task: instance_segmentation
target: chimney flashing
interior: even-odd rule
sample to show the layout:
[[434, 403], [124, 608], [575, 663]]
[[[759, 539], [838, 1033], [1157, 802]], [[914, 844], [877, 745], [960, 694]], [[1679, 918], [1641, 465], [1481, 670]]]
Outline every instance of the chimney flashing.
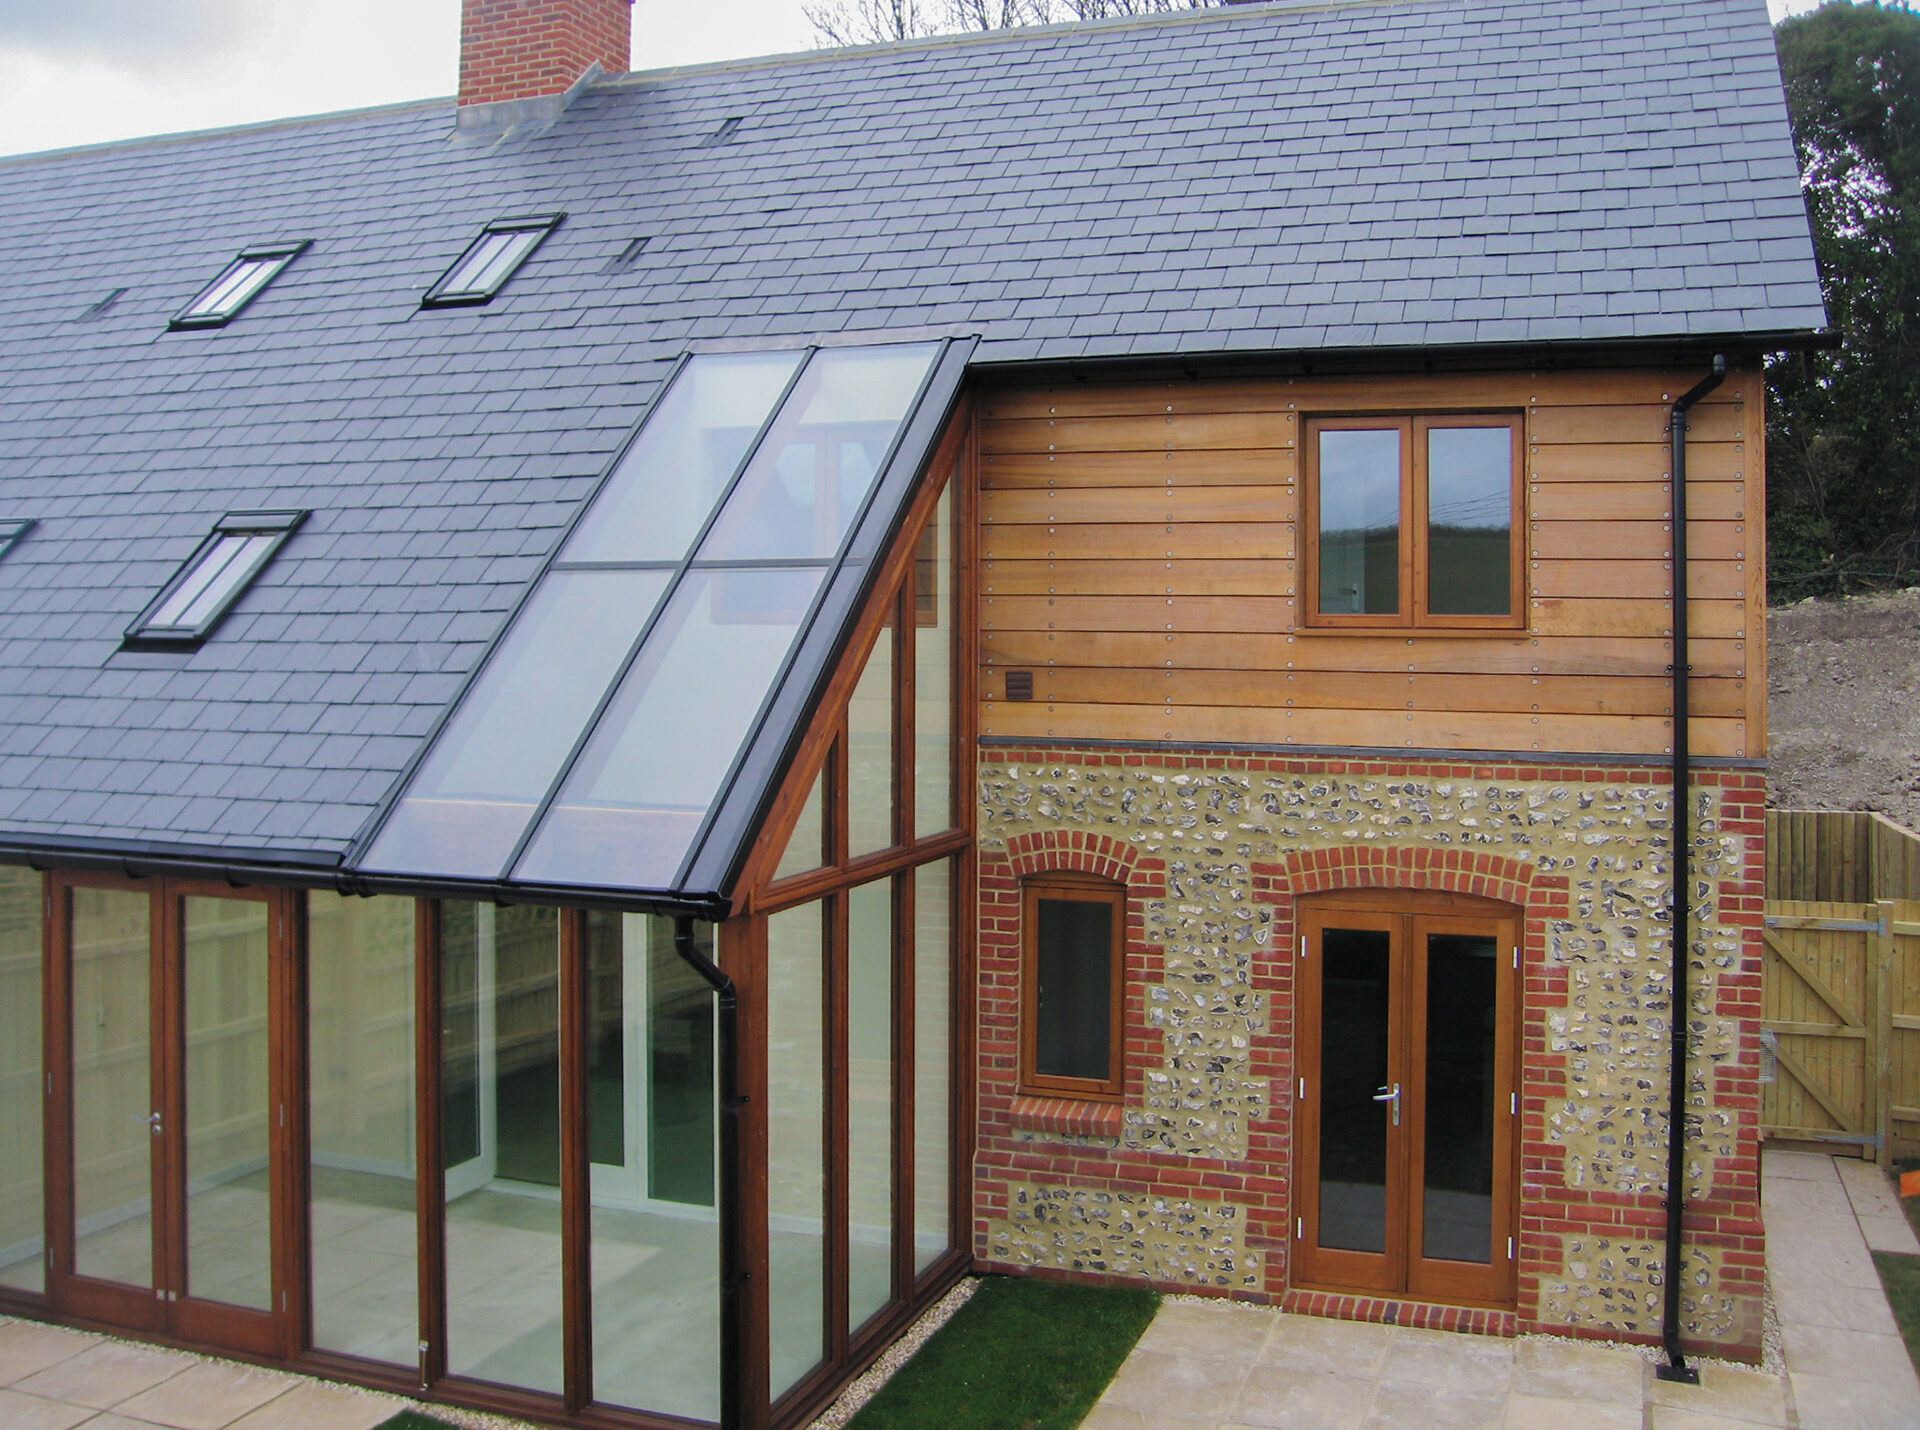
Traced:
[[535, 133], [544, 130], [560, 119], [581, 94], [607, 76], [599, 61], [594, 61], [565, 92], [456, 106], [456, 138], [489, 139]]

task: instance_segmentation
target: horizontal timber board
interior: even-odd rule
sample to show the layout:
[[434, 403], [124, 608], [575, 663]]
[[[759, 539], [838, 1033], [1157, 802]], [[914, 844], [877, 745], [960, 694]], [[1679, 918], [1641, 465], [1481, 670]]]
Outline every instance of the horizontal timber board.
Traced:
[[[1521, 410], [1531, 406], [1650, 405], [1669, 410], [1673, 399], [1698, 383], [1701, 371], [1595, 372], [1568, 371], [1545, 373], [1469, 373], [1407, 377], [1183, 380], [1139, 383], [1073, 383], [986, 389], [979, 400], [981, 413], [991, 419], [1183, 414], [1252, 411], [1342, 411], [1443, 410], [1469, 408]], [[1703, 405], [1736, 405], [1738, 393], [1732, 383], [1708, 397]]]
[[[1671, 496], [1665, 484], [1652, 482], [1546, 482], [1528, 485], [1528, 512], [1531, 519], [1606, 522], [1621, 520], [1659, 520], [1672, 514]], [[1719, 482], [1688, 486], [1688, 521], [1743, 521], [1746, 502], [1745, 483]]]
[[[1592, 557], [1598, 549], [1613, 557], [1637, 559], [1670, 559], [1673, 551], [1670, 522], [1639, 521], [1607, 523], [1603, 535], [1597, 535], [1592, 523], [1573, 521], [1534, 521], [1528, 532], [1529, 557], [1547, 559]], [[1745, 523], [1688, 520], [1689, 560], [1747, 560]]]
[[1093, 523], [1273, 522], [1294, 520], [1292, 489], [1279, 487], [1227, 486], [1175, 488], [1079, 488], [1061, 491], [1028, 489], [1000, 490], [983, 494], [980, 520], [989, 527], [1005, 524], [1056, 524], [1062, 521]]
[[986, 596], [982, 605], [982, 629], [1182, 631], [1223, 631], [1278, 632], [1293, 625], [1293, 599], [1274, 596], [1243, 597], [1064, 596]]
[[996, 559], [982, 562], [982, 583], [986, 594], [1091, 594], [1261, 596], [1292, 594], [1296, 564], [1290, 560], [1033, 560], [1009, 561]]
[[[1671, 683], [1659, 677], [1618, 677], [1604, 682], [1578, 676], [1538, 676], [1515, 680], [1473, 675], [1258, 670], [1238, 671], [1150, 668], [1119, 669], [1057, 666], [1015, 667], [1032, 671], [1035, 702], [1061, 704], [1164, 704], [1281, 709], [1298, 708], [1668, 716], [1671, 712]], [[1745, 681], [1697, 678], [1691, 685], [1695, 715], [1742, 719], [1745, 714]], [[982, 682], [983, 696], [1005, 699], [1005, 672], [995, 668]]]
[[[1529, 452], [1526, 465], [1530, 479], [1542, 481], [1668, 481], [1671, 474], [1671, 449], [1667, 443], [1634, 443], [1620, 442], [1534, 446]], [[1750, 458], [1746, 444], [1690, 441], [1687, 467], [1690, 493], [1698, 483], [1745, 480]]]
[[[1668, 440], [1670, 408], [1667, 404], [1646, 403], [1583, 407], [1538, 407], [1529, 414], [1528, 441], [1540, 444], [1606, 442], [1660, 442]], [[1748, 411], [1745, 403], [1725, 402], [1697, 406], [1691, 415], [1688, 434], [1690, 442], [1742, 442], [1749, 437]]]
[[1293, 449], [1231, 450], [1204, 451], [1017, 454], [987, 454], [980, 459], [980, 480], [983, 490], [1060, 487], [1281, 485], [1293, 478], [1298, 465]]
[[[1262, 710], [1224, 707], [1065, 704], [989, 701], [982, 704], [982, 734], [997, 737], [1076, 739], [1134, 739], [1208, 743], [1505, 750], [1576, 751], [1661, 755], [1670, 750], [1671, 721], [1660, 717], [1547, 715], [1321, 710]], [[1746, 752], [1741, 722], [1707, 718], [1691, 722], [1695, 754], [1736, 758]]]
[[[1672, 590], [1671, 561], [1618, 559], [1614, 560], [1532, 560], [1527, 578], [1533, 594], [1544, 597], [1596, 597], [1669, 598]], [[1743, 600], [1749, 583], [1743, 562], [1691, 560], [1689, 576], [1689, 594], [1695, 598]]]
[[1291, 413], [1233, 412], [1212, 414], [1116, 417], [985, 420], [979, 424], [980, 450], [985, 453], [1010, 452], [1027, 453], [1186, 450], [1222, 448], [1285, 448], [1295, 441], [1297, 420]]
[[[1664, 600], [1618, 598], [1535, 598], [1530, 603], [1530, 626], [1533, 633], [1544, 638], [1556, 636], [1660, 636], [1670, 634], [1671, 603]], [[1688, 604], [1691, 633], [1704, 638], [1740, 638], [1746, 633], [1747, 607], [1743, 601], [1691, 599]]]
[[980, 554], [987, 559], [1047, 559], [1091, 552], [1118, 559], [1247, 558], [1290, 558], [1294, 556], [1294, 531], [1292, 522], [1188, 522], [1156, 525], [1141, 523], [1120, 524], [994, 525], [982, 529]]
[[[1413, 638], [1342, 634], [1289, 635], [1019, 630], [986, 631], [981, 638], [985, 665], [1044, 667], [1047, 663], [1110, 667], [1162, 667], [1169, 660], [1182, 669], [1364, 671], [1453, 673], [1496, 677], [1547, 674], [1590, 676], [1661, 676], [1672, 662], [1671, 643], [1662, 639], [1602, 637], [1543, 640], [1517, 632], [1503, 637]], [[1745, 679], [1748, 655], [1743, 640], [1695, 639], [1690, 643], [1694, 676]]]

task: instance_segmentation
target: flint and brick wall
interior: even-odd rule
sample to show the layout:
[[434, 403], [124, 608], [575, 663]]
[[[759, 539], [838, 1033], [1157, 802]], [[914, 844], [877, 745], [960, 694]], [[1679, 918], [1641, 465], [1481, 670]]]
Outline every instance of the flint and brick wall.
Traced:
[[[1518, 1329], [1644, 1340], [1658, 1337], [1662, 1291], [1670, 977], [1670, 792], [1664, 768], [1261, 757], [1224, 749], [1133, 750], [990, 746], [980, 752], [979, 1109], [975, 1254], [993, 1269], [1142, 1282], [1353, 1317], [1508, 1333]], [[1518, 1294], [1513, 1313], [1445, 1309], [1293, 1290], [1290, 1281], [1294, 901], [1308, 892], [1371, 887], [1445, 890], [1500, 899], [1524, 910]], [[1757, 1198], [1759, 945], [1763, 908], [1764, 775], [1717, 768], [1694, 775], [1695, 859], [1685, 1316], [1689, 1339], [1725, 1354], [1758, 1357], [1764, 1257]], [[1021, 877], [1053, 868], [1101, 874], [1128, 885], [1124, 1105], [1113, 1110], [1017, 1095]]]

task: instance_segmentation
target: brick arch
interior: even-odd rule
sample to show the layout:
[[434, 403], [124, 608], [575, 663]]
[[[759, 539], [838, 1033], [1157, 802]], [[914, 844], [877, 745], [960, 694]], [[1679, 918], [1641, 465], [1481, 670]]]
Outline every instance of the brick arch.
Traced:
[[1069, 872], [1089, 874], [1123, 884], [1136, 894], [1165, 895], [1165, 860], [1142, 857], [1133, 846], [1094, 831], [1041, 830], [1014, 836], [1007, 841], [1004, 854], [1016, 879], [1044, 873]]
[[1278, 891], [1295, 896], [1366, 888], [1438, 891], [1480, 896], [1524, 908], [1540, 903], [1543, 890], [1536, 886], [1534, 865], [1518, 859], [1455, 847], [1358, 845], [1350, 844], [1319, 849], [1290, 851], [1265, 869]]

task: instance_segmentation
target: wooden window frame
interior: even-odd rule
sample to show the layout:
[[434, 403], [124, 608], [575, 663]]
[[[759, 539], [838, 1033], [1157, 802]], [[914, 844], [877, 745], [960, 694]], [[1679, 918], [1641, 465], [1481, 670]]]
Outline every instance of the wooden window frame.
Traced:
[[[1302, 423], [1303, 464], [1299, 545], [1303, 569], [1300, 599], [1300, 627], [1336, 630], [1496, 631], [1526, 628], [1528, 595], [1525, 579], [1525, 414], [1510, 411], [1409, 414], [1313, 415]], [[1507, 426], [1512, 434], [1509, 574], [1510, 612], [1504, 615], [1436, 614], [1429, 611], [1430, 542], [1427, 515], [1427, 434], [1434, 429]], [[1325, 431], [1390, 431], [1401, 433], [1398, 612], [1392, 613], [1325, 613], [1320, 607], [1319, 434]]]
[[[1127, 891], [1124, 885], [1090, 875], [1061, 870], [1031, 875], [1022, 881], [1022, 933], [1020, 987], [1020, 1055], [1018, 1088], [1023, 1094], [1115, 1103], [1123, 1100], [1125, 1072], [1124, 1006]], [[1038, 1015], [1039, 907], [1042, 900], [1107, 904], [1111, 911], [1109, 945], [1109, 1006], [1107, 1076], [1098, 1080], [1040, 1073], [1037, 1055]]]

